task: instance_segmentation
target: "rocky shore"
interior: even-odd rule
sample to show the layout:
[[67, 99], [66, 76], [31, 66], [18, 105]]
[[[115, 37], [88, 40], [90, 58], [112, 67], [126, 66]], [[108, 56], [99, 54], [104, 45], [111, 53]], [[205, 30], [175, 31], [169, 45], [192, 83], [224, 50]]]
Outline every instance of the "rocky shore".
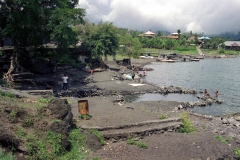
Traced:
[[[87, 129], [91, 128], [98, 129], [106, 138], [107, 144], [99, 148], [92, 149], [89, 159], [96, 157], [103, 159], [131, 160], [134, 159], [140, 160], [151, 159], [236, 159], [232, 149], [240, 146], [240, 114], [236, 114], [219, 117], [215, 117], [207, 115], [199, 115], [191, 112], [187, 108], [194, 107], [203, 107], [212, 103], [221, 103], [221, 101], [208, 97], [206, 97], [197, 91], [176, 86], [160, 87], [145, 83], [144, 81], [123, 79], [121, 75], [130, 73], [131, 69], [117, 64], [114, 62], [110, 61], [107, 68], [103, 71], [97, 69], [93, 74], [73, 67], [63, 68], [56, 73], [44, 75], [36, 75], [33, 81], [52, 81], [52, 86], [51, 90], [45, 90], [46, 86], [42, 85], [16, 84], [14, 91], [22, 96], [50, 96], [54, 95], [56, 98], [67, 99], [70, 104], [73, 117], [77, 121], [77, 126], [83, 129]], [[145, 93], [168, 94], [197, 94], [202, 101], [201, 103], [193, 102], [156, 101], [134, 102], [130, 103], [125, 101], [125, 95], [136, 95]], [[198, 130], [190, 134], [179, 133], [178, 129], [182, 124], [180, 118], [183, 113], [188, 113], [190, 119]], [[79, 100], [87, 100], [91, 118], [87, 120], [81, 119], [78, 107]], [[64, 72], [69, 76], [69, 91], [61, 91], [61, 77]], [[150, 63], [154, 59], [134, 59], [131, 63], [142, 70], [145, 64]], [[133, 138], [137, 141], [144, 143], [148, 146], [148, 149], [143, 149], [133, 145], [129, 145], [125, 142], [129, 138]], [[214, 137], [218, 135], [222, 136], [227, 141], [227, 145], [222, 143]], [[94, 142], [93, 142], [90, 148], [94, 148]]]

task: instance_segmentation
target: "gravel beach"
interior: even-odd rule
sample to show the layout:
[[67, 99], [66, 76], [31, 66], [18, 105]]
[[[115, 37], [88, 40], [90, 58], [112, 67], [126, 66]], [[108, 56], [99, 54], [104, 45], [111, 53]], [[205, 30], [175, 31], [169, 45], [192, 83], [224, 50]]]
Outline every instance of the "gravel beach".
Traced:
[[[189, 117], [198, 131], [189, 134], [185, 134], [171, 131], [147, 136], [140, 138], [139, 141], [145, 143], [148, 147], [148, 149], [139, 148], [134, 145], [130, 145], [125, 141], [107, 141], [106, 145], [99, 149], [91, 152], [89, 159], [97, 158], [107, 160], [131, 160], [164, 159], [172, 160], [179, 159], [183, 160], [192, 159], [234, 159], [235, 156], [232, 150], [235, 147], [239, 147], [239, 141], [232, 140], [228, 140], [226, 145], [222, 143], [214, 137], [217, 135], [228, 136], [226, 127], [222, 125], [221, 117], [211, 117], [211, 118], [200, 115], [195, 116], [192, 112]], [[180, 118], [181, 114], [186, 112], [189, 113], [187, 110], [176, 110], [181, 102], [167, 101], [152, 101], [129, 103], [119, 103], [113, 102], [118, 98], [119, 94], [106, 96], [80, 98], [66, 97], [71, 102], [73, 115], [77, 120], [77, 125], [80, 127], [84, 126], [93, 127], [103, 127], [124, 125], [151, 120], [159, 120], [160, 116], [164, 115], [168, 118]], [[109, 62], [109, 68], [102, 72], [94, 72], [94, 74], [88, 76], [93, 79], [95, 83], [90, 83], [85, 86], [87, 88], [100, 88], [106, 91], [112, 91], [121, 92], [126, 91], [143, 92], [156, 89], [157, 87], [149, 84], [143, 83], [145, 85], [139, 86], [133, 86], [129, 85], [137, 82], [128, 80], [120, 81], [111, 79], [122, 66], [117, 65], [113, 62]], [[89, 113], [92, 117], [88, 120], [79, 120], [78, 103], [77, 105], [78, 100], [88, 100]], [[153, 59], [140, 59], [132, 61], [132, 65], [139, 67], [142, 67], [146, 64], [155, 60]], [[236, 128], [233, 129], [233, 133], [239, 133]]]
[[[106, 69], [100, 72], [96, 69], [92, 75], [88, 72], [72, 67], [59, 67], [57, 73], [42, 75], [36, 75], [35, 80], [46, 80], [54, 82], [52, 88], [53, 92], [63, 93], [75, 90], [96, 90], [106, 93], [99, 96], [89, 96], [82, 98], [63, 96], [59, 96], [59, 98], [67, 99], [71, 106], [73, 115], [77, 126], [83, 128], [99, 127], [106, 128], [117, 126], [123, 126], [150, 121], [160, 121], [163, 114], [166, 120], [173, 118], [179, 119], [183, 113], [188, 113], [190, 119], [196, 128], [196, 131], [188, 134], [181, 133], [170, 129], [160, 133], [146, 135], [138, 137], [136, 140], [147, 145], [148, 149], [139, 148], [135, 145], [131, 145], [127, 144], [126, 140], [107, 140], [105, 145], [100, 148], [90, 150], [89, 160], [96, 158], [103, 160], [153, 160], [157, 159], [164, 160], [173, 160], [177, 159], [186, 160], [192, 159], [196, 160], [201, 159], [214, 159], [235, 159], [236, 157], [233, 152], [233, 148], [240, 147], [239, 125], [240, 115], [227, 117], [214, 117], [194, 114], [185, 109], [178, 109], [181, 102], [169, 101], [156, 101], [134, 102], [117, 101], [125, 96], [121, 93], [143, 93], [156, 90], [159, 87], [145, 83], [140, 83], [130, 80], [119, 80], [114, 78], [122, 71], [127, 70], [125, 66], [121, 66], [110, 60]], [[78, 100], [87, 100], [89, 109], [90, 119], [86, 120], [81, 119], [78, 107]], [[41, 87], [27, 84], [25, 85], [16, 85], [15, 90], [20, 92], [23, 90], [44, 90], [45, 86]], [[132, 65], [140, 68], [149, 63], [155, 61], [155, 59], [132, 59]], [[61, 91], [62, 83], [61, 77], [65, 72], [69, 78], [69, 91]], [[227, 140], [227, 145], [214, 138], [219, 134]], [[91, 80], [91, 83], [79, 83], [85, 79]], [[136, 87], [132, 84], [138, 84]]]

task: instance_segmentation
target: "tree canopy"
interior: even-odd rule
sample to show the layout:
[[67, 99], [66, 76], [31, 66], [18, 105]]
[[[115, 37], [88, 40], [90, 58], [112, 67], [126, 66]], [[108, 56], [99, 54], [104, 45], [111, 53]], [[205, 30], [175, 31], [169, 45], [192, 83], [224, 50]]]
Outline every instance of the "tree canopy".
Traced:
[[81, 47], [83, 51], [87, 53], [89, 56], [90, 57], [94, 56], [97, 57], [101, 57], [103, 54], [105, 58], [105, 61], [107, 61], [107, 55], [110, 55], [114, 53], [118, 47], [118, 42], [117, 29], [112, 23], [106, 22], [99, 22], [97, 25], [89, 23], [86, 23], [84, 27], [79, 27], [81, 26], [76, 27], [80, 35], [82, 43]]
[[121, 46], [120, 48], [123, 53], [124, 54], [129, 57], [130, 60], [132, 56], [134, 58], [139, 58], [140, 55], [142, 50], [142, 46], [138, 38], [137, 37], [133, 38], [130, 34], [124, 34], [120, 36], [120, 42], [119, 42]]
[[44, 41], [53, 40], [57, 40], [60, 47], [67, 47], [71, 44], [74, 44], [76, 41], [76, 35], [70, 26], [84, 22], [83, 17], [85, 14], [85, 10], [78, 8], [74, 8], [78, 2], [78, 0], [57, 0], [53, 1], [45, 0], [4, 0], [0, 2], [0, 33], [1, 37], [6, 37], [11, 38], [15, 47], [37, 46], [42, 44]]
[[14, 51], [12, 55], [11, 67], [5, 77], [9, 77], [9, 73], [10, 74], [19, 67], [19, 63], [17, 61], [18, 53], [21, 48], [29, 47], [34, 48], [47, 42], [54, 40], [58, 42], [58, 47], [66, 48], [77, 43], [77, 36], [76, 32], [72, 28], [72, 26], [80, 23], [84, 23], [83, 17], [85, 14], [85, 9], [75, 8], [79, 0], [56, 0], [52, 1], [46, 0], [0, 0], [0, 38], [10, 38], [14, 47]]

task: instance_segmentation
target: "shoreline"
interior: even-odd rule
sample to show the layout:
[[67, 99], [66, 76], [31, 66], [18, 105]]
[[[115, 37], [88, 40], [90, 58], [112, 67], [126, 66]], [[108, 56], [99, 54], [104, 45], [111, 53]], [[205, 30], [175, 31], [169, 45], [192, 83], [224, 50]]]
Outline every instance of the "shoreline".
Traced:
[[[129, 126], [133, 124], [141, 124], [144, 122], [167, 121], [173, 119], [179, 119], [183, 113], [188, 113], [188, 118], [190, 119], [197, 131], [190, 134], [182, 134], [171, 128], [163, 129], [155, 133], [150, 132], [143, 135], [141, 134], [137, 137], [130, 137], [139, 142], [146, 144], [149, 148], [144, 150], [133, 145], [126, 144], [127, 139], [121, 140], [117, 140], [119, 137], [115, 139], [107, 140], [105, 145], [96, 151], [90, 151], [89, 160], [95, 157], [108, 160], [113, 159], [119, 160], [124, 159], [128, 160], [137, 159], [141, 160], [150, 159], [175, 159], [210, 159], [216, 159], [226, 157], [234, 157], [232, 148], [239, 146], [240, 140], [240, 130], [235, 126], [240, 126], [240, 114], [227, 117], [218, 117], [198, 115], [185, 109], [177, 109], [182, 103], [174, 101], [146, 101], [129, 103], [124, 101], [121, 91], [144, 93], [147, 89], [153, 91], [160, 87], [148, 83], [141, 86], [130, 86], [135, 81], [125, 80], [121, 81], [115, 79], [120, 71], [125, 71], [125, 67], [116, 64], [110, 61], [108, 69], [102, 72], [96, 72], [92, 74], [75, 68], [68, 68], [68, 74], [71, 79], [69, 87], [69, 92], [79, 90], [93, 90], [103, 92], [114, 91], [114, 94], [108, 95], [92, 96], [90, 95], [82, 98], [74, 97], [58, 97], [67, 100], [70, 105], [74, 120], [77, 126], [82, 129], [87, 128], [120, 128], [124, 126]], [[59, 90], [61, 87], [61, 75], [65, 72], [61, 71], [50, 75], [36, 77], [37, 79], [54, 81], [56, 84], [52, 90]], [[80, 100], [87, 100], [89, 114], [91, 118], [86, 120], [82, 119], [78, 108]], [[213, 137], [217, 135], [224, 137], [232, 137], [234, 140], [226, 142], [230, 145], [222, 144]], [[143, 60], [137, 60], [132, 64], [140, 67], [144, 67], [151, 62]], [[92, 79], [88, 84], [74, 83], [74, 82], [85, 79]], [[18, 93], [23, 96], [28, 94], [14, 89], [16, 94]], [[125, 132], [131, 128], [123, 128]], [[152, 129], [150, 124], [147, 130]], [[160, 117], [165, 117], [164, 121]]]

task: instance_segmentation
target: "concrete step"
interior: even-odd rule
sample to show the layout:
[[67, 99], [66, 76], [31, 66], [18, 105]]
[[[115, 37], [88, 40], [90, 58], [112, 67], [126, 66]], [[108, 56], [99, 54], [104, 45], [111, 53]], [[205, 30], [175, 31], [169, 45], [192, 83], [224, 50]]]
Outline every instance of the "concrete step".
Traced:
[[106, 140], [110, 140], [114, 141], [119, 140], [126, 140], [131, 137], [132, 138], [140, 138], [154, 134], [161, 133], [168, 131], [172, 132], [175, 131], [182, 126], [182, 123], [180, 118], [168, 118], [170, 119], [160, 120], [155, 120], [147, 121], [125, 125], [116, 126], [98, 127], [93, 127], [81, 126], [82, 129], [95, 129], [99, 131], [103, 135]]

